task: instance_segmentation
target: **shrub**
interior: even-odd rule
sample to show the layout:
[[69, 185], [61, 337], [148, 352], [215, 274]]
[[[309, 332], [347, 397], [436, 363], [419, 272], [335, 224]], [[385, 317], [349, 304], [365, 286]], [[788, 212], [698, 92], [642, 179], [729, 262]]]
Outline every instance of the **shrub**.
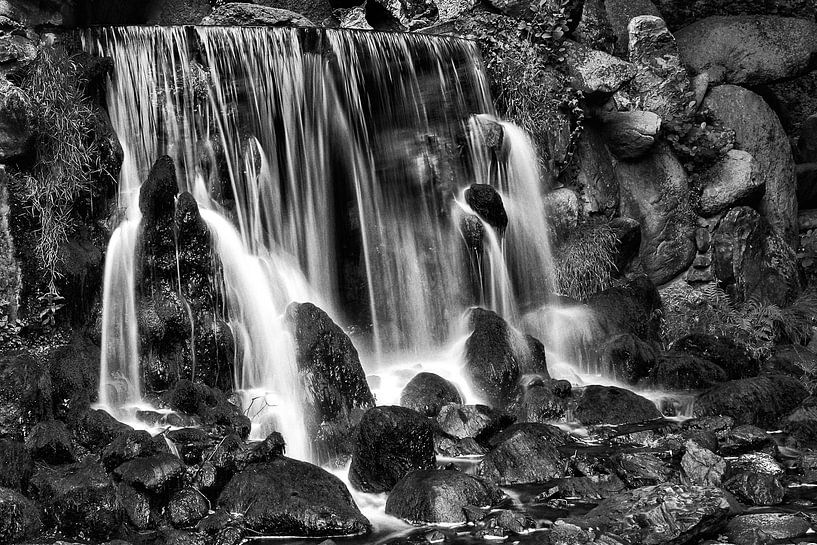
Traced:
[[615, 266], [613, 256], [619, 242], [617, 236], [606, 221], [584, 223], [554, 249], [554, 269], [558, 293], [582, 301], [593, 294], [610, 287]]

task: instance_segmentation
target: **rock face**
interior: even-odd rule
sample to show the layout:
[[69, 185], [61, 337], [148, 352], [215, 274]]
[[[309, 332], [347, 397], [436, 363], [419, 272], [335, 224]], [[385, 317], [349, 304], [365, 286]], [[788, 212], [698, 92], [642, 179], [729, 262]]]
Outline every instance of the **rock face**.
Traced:
[[605, 500], [578, 521], [619, 537], [630, 543], [656, 544], [663, 543], [685, 544], [698, 542], [698, 537], [716, 532], [725, 525], [730, 509], [726, 495], [721, 489], [704, 487], [662, 484], [629, 491]]
[[477, 475], [497, 484], [505, 485], [543, 482], [564, 476], [565, 460], [556, 447], [567, 442], [563, 432], [555, 427], [544, 424], [527, 423], [511, 427], [492, 440], [493, 448], [485, 456], [477, 468]]
[[297, 362], [300, 375], [305, 387], [311, 407], [308, 427], [318, 452], [327, 458], [337, 454], [350, 452], [350, 441], [351, 429], [364, 410], [374, 406], [374, 400], [365, 377], [357, 351], [348, 336], [331, 319], [326, 313], [311, 303], [293, 304], [287, 309], [287, 320], [294, 333], [297, 350]]
[[752, 156], [748, 152], [732, 149], [720, 161], [705, 171], [698, 174], [698, 181], [703, 187], [699, 208], [701, 215], [705, 217], [709, 217], [725, 210], [741, 200], [755, 193], [764, 183], [758, 171], [758, 167]]
[[305, 17], [297, 13], [287, 10], [247, 3], [227, 3], [217, 7], [201, 21], [202, 25], [237, 26], [283, 26], [310, 27], [315, 25]]
[[755, 16], [711, 17], [693, 23], [675, 33], [683, 61], [695, 73], [708, 72], [712, 83], [726, 82], [731, 84], [755, 86], [799, 75], [808, 68], [812, 53], [817, 52], [817, 21], [812, 20], [764, 15]]
[[777, 116], [760, 96], [744, 88], [732, 85], [722, 85], [710, 90], [702, 105], [711, 111], [717, 120], [735, 131], [735, 147], [752, 155], [756, 162], [758, 178], [766, 187], [761, 203], [761, 213], [786, 242], [793, 246], [797, 232], [797, 220], [796, 179], [790, 143]]
[[623, 85], [636, 75], [636, 70], [633, 65], [601, 51], [591, 49], [579, 43], [566, 40], [564, 44], [566, 51], [566, 62], [572, 85], [577, 89], [586, 94], [612, 95]]
[[416, 411], [426, 416], [432, 417], [437, 416], [444, 405], [451, 403], [460, 404], [462, 400], [456, 386], [452, 383], [436, 374], [424, 372], [415, 375], [402, 391], [400, 405]]
[[467, 204], [489, 224], [500, 232], [504, 231], [508, 224], [508, 217], [501, 197], [497, 191], [491, 185], [485, 184], [472, 184], [465, 192], [465, 199]]
[[400, 478], [414, 470], [433, 469], [435, 462], [433, 432], [431, 425], [427, 419], [418, 413], [407, 408], [391, 406], [382, 406], [368, 410], [360, 421], [349, 473], [350, 482], [358, 490], [377, 493], [391, 490]]
[[36, 537], [42, 528], [42, 524], [38, 506], [18, 492], [5, 488], [0, 488], [0, 540], [4, 543], [15, 543]]
[[468, 520], [463, 509], [467, 506], [485, 507], [494, 505], [503, 495], [499, 489], [477, 478], [459, 471], [451, 470], [425, 470], [410, 472], [400, 480], [388, 496], [385, 513], [413, 522], [434, 523], [464, 523]]
[[612, 424], [620, 424], [650, 420], [662, 417], [661, 413], [651, 401], [623, 388], [592, 385], [586, 387], [574, 410], [574, 418], [585, 425]]
[[728, 381], [700, 394], [695, 401], [694, 412], [695, 416], [730, 416], [739, 424], [751, 424], [759, 426], [772, 427], [776, 426], [781, 418], [797, 407], [809, 395], [799, 380], [783, 375], [763, 375], [758, 377]]
[[696, 21], [713, 16], [758, 15], [773, 13], [778, 16], [791, 17], [798, 17], [804, 19], [814, 19], [815, 6], [811, 0], [682, 0], [656, 0], [656, 5], [672, 30], [680, 29]]
[[637, 162], [619, 162], [616, 168], [620, 186], [621, 204], [620, 208], [621, 214], [640, 222], [642, 239], [639, 255], [646, 271], [656, 284], [663, 284], [688, 268], [695, 256], [693, 215], [688, 205], [689, 199], [688, 179], [683, 167], [667, 146], [661, 145]]
[[316, 537], [363, 534], [370, 530], [370, 523], [360, 512], [342, 481], [319, 467], [303, 462], [279, 456], [272, 461], [250, 465], [231, 479], [218, 499], [218, 506], [231, 513], [242, 513], [244, 524], [250, 530], [266, 535]]
[[741, 302], [753, 298], [783, 306], [790, 304], [800, 292], [802, 284], [802, 273], [793, 250], [777, 232], [755, 211], [747, 207], [739, 207], [731, 210], [723, 217], [713, 237], [713, 269], [716, 277], [734, 297], [736, 301]]

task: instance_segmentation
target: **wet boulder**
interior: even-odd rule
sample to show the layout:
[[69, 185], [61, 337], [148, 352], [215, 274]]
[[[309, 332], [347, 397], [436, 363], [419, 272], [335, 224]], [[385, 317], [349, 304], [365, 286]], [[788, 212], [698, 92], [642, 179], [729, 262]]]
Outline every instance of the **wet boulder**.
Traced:
[[643, 341], [633, 334], [621, 334], [610, 338], [602, 346], [600, 358], [600, 366], [604, 373], [630, 385], [634, 385], [648, 376], [655, 365], [658, 357], [658, 352], [653, 344]]
[[191, 487], [187, 487], [178, 491], [171, 496], [167, 507], [170, 517], [171, 523], [176, 527], [181, 528], [193, 526], [200, 520], [206, 516], [210, 507], [209, 501], [197, 490]]
[[671, 390], [697, 390], [711, 387], [726, 381], [728, 377], [722, 368], [707, 360], [685, 353], [670, 350], [660, 354], [651, 373], [652, 381], [659, 386]]
[[208, 433], [204, 430], [200, 428], [180, 428], [182, 429], [172, 430], [167, 432], [166, 437], [176, 446], [179, 456], [186, 465], [194, 465], [202, 462], [203, 454], [214, 442]]
[[23, 443], [9, 439], [0, 439], [0, 487], [13, 489], [19, 491], [23, 491], [27, 489], [29, 480], [34, 470], [34, 462], [25, 447]]
[[635, 160], [645, 155], [654, 145], [661, 127], [661, 118], [653, 112], [635, 110], [637, 111], [609, 112], [602, 115], [602, 133], [605, 142], [614, 156], [624, 160]]
[[601, 475], [561, 478], [552, 483], [553, 487], [544, 493], [549, 498], [577, 498], [594, 502], [614, 496], [626, 490], [627, 486], [619, 477], [614, 475]]
[[374, 0], [366, 5], [366, 18], [375, 29], [399, 31], [414, 30], [429, 26], [436, 22], [439, 17], [439, 10], [437, 4], [432, 0]]
[[654, 283], [648, 276], [642, 274], [634, 277], [619, 285], [614, 286], [593, 295], [587, 300], [587, 304], [604, 329], [611, 333], [628, 333], [648, 342], [660, 342], [660, 321], [661, 297]]
[[201, 24], [207, 26], [257, 26], [288, 27], [312, 27], [316, 25], [302, 15], [289, 10], [248, 3], [234, 2], [219, 5], [208, 15], [202, 19]]
[[484, 405], [466, 405], [448, 404], [443, 407], [436, 419], [439, 429], [445, 433], [459, 439], [474, 438], [480, 442], [484, 442], [493, 435], [513, 423], [513, 417], [502, 411], [493, 409]]
[[469, 250], [481, 254], [483, 249], [484, 225], [482, 221], [474, 214], [463, 214], [460, 220], [459, 228], [462, 235]]
[[217, 388], [212, 388], [204, 384], [196, 383], [187, 379], [183, 379], [176, 382], [173, 388], [163, 395], [163, 399], [171, 409], [189, 415], [197, 416], [204, 425], [221, 427], [227, 433], [234, 432], [245, 438], [248, 436], [251, 426], [249, 418], [242, 412], [241, 408], [231, 402], [223, 392]]
[[729, 521], [725, 532], [730, 541], [736, 545], [759, 545], [766, 543], [788, 542], [805, 536], [812, 527], [807, 518], [801, 514], [785, 513], [752, 513], [739, 515]]
[[636, 17], [646, 15], [660, 17], [660, 13], [653, 3], [649, 0], [604, 0], [602, 3], [613, 34], [615, 37], [615, 54], [620, 57], [627, 58], [629, 49], [629, 34], [628, 27], [631, 20]]
[[391, 490], [400, 478], [412, 470], [433, 469], [435, 462], [433, 430], [429, 420], [415, 411], [406, 408], [393, 406], [380, 406], [368, 410], [361, 419], [358, 430], [349, 471], [349, 480], [356, 489], [366, 492], [383, 492]]
[[231, 513], [243, 513], [243, 525], [249, 530], [263, 535], [316, 537], [365, 534], [370, 530], [370, 523], [359, 511], [346, 487], [341, 480], [317, 466], [284, 457], [279, 457], [268, 462], [252, 464], [233, 477], [218, 498], [218, 506]]
[[732, 493], [741, 501], [750, 505], [774, 505], [782, 503], [786, 488], [783, 484], [784, 470], [772, 456], [764, 453], [743, 454], [736, 460], [730, 461], [728, 468], [723, 478], [723, 485], [725, 489]]
[[67, 428], [63, 422], [54, 420], [39, 423], [33, 427], [26, 440], [26, 448], [33, 459], [42, 461], [51, 464], [62, 464], [76, 461], [75, 449]]
[[781, 418], [795, 409], [808, 394], [801, 382], [794, 378], [782, 375], [764, 375], [756, 377], [725, 382], [699, 394], [695, 401], [694, 416], [730, 416], [739, 424], [750, 424], [770, 428], [777, 426]]
[[141, 430], [132, 430], [129, 432], [122, 434], [108, 444], [103, 450], [101, 454], [101, 459], [103, 464], [109, 472], [122, 464], [133, 459], [144, 456], [150, 456], [157, 453], [159, 449], [157, 441], [163, 441], [162, 437], [153, 438], [147, 431]]
[[42, 523], [38, 506], [18, 492], [10, 489], [0, 487], [0, 542], [7, 543], [15, 543], [35, 538], [42, 529]]
[[180, 482], [185, 470], [185, 466], [177, 456], [169, 453], [159, 453], [151, 456], [136, 458], [123, 463], [114, 470], [114, 475], [119, 479], [135, 488], [153, 493], [159, 493], [173, 489]]
[[401, 393], [400, 405], [411, 409], [430, 417], [437, 416], [444, 405], [451, 403], [460, 404], [462, 400], [456, 386], [449, 381], [433, 373], [422, 372], [414, 376]]
[[31, 496], [42, 505], [45, 517], [43, 522], [53, 525], [68, 538], [81, 536], [100, 541], [108, 540], [119, 528], [122, 513], [119, 506], [115, 487], [102, 466], [91, 458], [87, 458], [81, 462], [57, 467], [42, 466], [37, 469], [30, 482]]
[[572, 396], [572, 385], [566, 380], [547, 380], [545, 381], [536, 381], [532, 384], [527, 385], [516, 402], [511, 407], [514, 411], [517, 421], [522, 422], [548, 423], [565, 419], [571, 406]]
[[91, 451], [97, 452], [121, 435], [133, 431], [131, 427], [117, 420], [106, 411], [99, 409], [90, 409], [69, 420], [68, 425], [77, 444]]
[[617, 475], [631, 488], [636, 488], [676, 481], [674, 471], [669, 465], [654, 454], [647, 452], [621, 452], [613, 455], [610, 459], [613, 468]]
[[614, 424], [632, 423], [661, 418], [661, 414], [652, 401], [623, 388], [592, 385], [585, 388], [574, 410], [575, 419], [585, 425]]
[[150, 502], [150, 498], [146, 492], [138, 490], [123, 482], [116, 484], [117, 500], [122, 509], [124, 520], [128, 522], [137, 530], [145, 530], [149, 528], [151, 524], [156, 522], [156, 517], [151, 508]]
[[726, 372], [728, 379], [741, 379], [756, 376], [759, 371], [759, 362], [742, 346], [727, 337], [720, 337], [703, 334], [691, 334], [674, 341], [671, 350], [692, 355], [709, 361], [720, 367]]
[[386, 513], [411, 522], [434, 523], [465, 523], [467, 520], [464, 508], [468, 506], [491, 506], [497, 503], [504, 495], [497, 487], [478, 478], [456, 470], [423, 470], [412, 472], [404, 476], [395, 486], [389, 495], [386, 505]]
[[745, 151], [732, 149], [716, 163], [705, 170], [696, 173], [698, 183], [702, 189], [697, 209], [703, 217], [710, 217], [724, 211], [754, 194], [763, 186], [764, 179], [759, 176], [758, 166], [751, 154]]
[[597, 528], [606, 534], [612, 534], [628, 543], [697, 543], [701, 537], [716, 533], [725, 526], [730, 512], [730, 505], [726, 494], [719, 488], [661, 484], [624, 492], [605, 500], [582, 517], [566, 521]]
[[539, 483], [552, 479], [564, 477], [565, 467], [565, 458], [556, 448], [567, 443], [567, 434], [558, 428], [544, 424], [527, 423], [512, 426], [491, 440], [492, 449], [487, 453], [477, 467], [477, 475], [499, 485]]
[[817, 399], [812, 396], [804, 400], [802, 404], [798, 407], [790, 414], [783, 418], [782, 423], [782, 430], [803, 445], [808, 445], [817, 442]]
[[688, 440], [685, 444], [685, 452], [682, 458], [681, 463], [685, 483], [700, 486], [721, 486], [722, 478], [727, 468], [727, 462], [723, 458], [692, 440]]
[[26, 351], [15, 350], [0, 352], [0, 436], [23, 440], [24, 430], [40, 421], [49, 419], [53, 413], [52, 408], [51, 387], [50, 376], [40, 361]]
[[500, 195], [493, 186], [486, 184], [472, 184], [465, 192], [465, 198], [466, 202], [478, 215], [499, 232], [504, 232], [508, 224], [508, 217], [502, 199]]
[[605, 52], [591, 49], [581, 44], [565, 39], [564, 46], [566, 50], [566, 62], [573, 86], [584, 93], [589, 94], [611, 95], [636, 75], [636, 67]]
[[753, 425], [740, 425], [718, 433], [719, 444], [718, 451], [722, 456], [738, 456], [744, 454], [755, 452], [762, 452], [774, 455], [777, 453], [777, 446], [773, 438], [765, 430]]

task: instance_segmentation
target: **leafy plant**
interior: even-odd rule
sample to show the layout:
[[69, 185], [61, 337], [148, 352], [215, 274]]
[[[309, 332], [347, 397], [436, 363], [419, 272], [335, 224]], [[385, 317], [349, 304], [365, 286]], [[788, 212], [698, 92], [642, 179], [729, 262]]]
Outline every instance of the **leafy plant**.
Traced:
[[615, 265], [612, 257], [619, 241], [616, 235], [607, 222], [585, 222], [554, 249], [554, 268], [557, 290], [561, 294], [581, 301], [586, 300], [589, 296], [610, 286]]

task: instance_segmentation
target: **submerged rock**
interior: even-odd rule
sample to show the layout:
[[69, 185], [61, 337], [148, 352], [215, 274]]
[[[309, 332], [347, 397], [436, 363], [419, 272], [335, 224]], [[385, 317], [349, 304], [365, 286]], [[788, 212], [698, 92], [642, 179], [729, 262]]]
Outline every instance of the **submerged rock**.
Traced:
[[784, 475], [784, 469], [770, 455], [762, 453], [743, 454], [736, 460], [731, 461], [722, 482], [725, 489], [734, 494], [740, 500], [751, 505], [774, 505], [782, 503], [785, 491], [782, 481]]
[[533, 483], [539, 483], [565, 476], [565, 459], [556, 447], [567, 442], [566, 434], [558, 428], [544, 424], [527, 423], [513, 426], [492, 439], [491, 443], [493, 447], [485, 456], [478, 466], [477, 474], [492, 482], [502, 485]]
[[0, 487], [0, 543], [15, 543], [34, 538], [38, 535], [42, 528], [42, 524], [38, 506], [18, 492], [5, 488]]
[[459, 471], [451, 470], [423, 470], [412, 472], [404, 476], [395, 486], [389, 495], [385, 509], [385, 513], [413, 522], [436, 523], [465, 523], [467, 519], [464, 508], [468, 506], [486, 507], [494, 505], [504, 495], [499, 489], [477, 478]]
[[367, 410], [360, 422], [349, 471], [349, 480], [356, 489], [366, 492], [383, 492], [391, 490], [400, 478], [414, 470], [433, 469], [435, 462], [433, 430], [429, 420], [415, 411], [406, 408], [393, 406], [382, 406]]
[[632, 423], [661, 418], [661, 414], [653, 402], [641, 396], [623, 388], [592, 385], [586, 387], [574, 410], [575, 419], [585, 425], [614, 424]]
[[232, 478], [218, 499], [219, 507], [231, 513], [242, 513], [245, 528], [263, 535], [315, 537], [364, 534], [370, 530], [370, 523], [360, 512], [342, 481], [326, 471], [314, 465], [284, 457], [279, 457], [268, 462], [252, 464]]

